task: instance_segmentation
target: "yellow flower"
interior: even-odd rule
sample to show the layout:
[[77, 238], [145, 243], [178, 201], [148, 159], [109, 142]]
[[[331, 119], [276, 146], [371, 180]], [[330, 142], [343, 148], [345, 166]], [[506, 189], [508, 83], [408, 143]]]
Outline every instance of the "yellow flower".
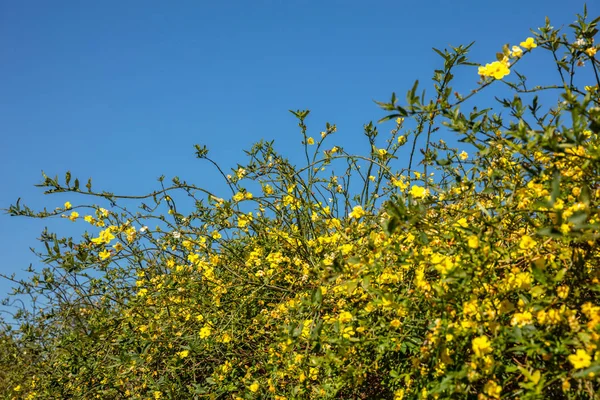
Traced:
[[518, 46], [513, 46], [512, 49], [511, 55], [516, 58], [520, 58], [522, 56], [523, 52], [523, 50]]
[[115, 237], [111, 232], [110, 233], [111, 229], [107, 229], [105, 230], [100, 232], [100, 233], [98, 238], [91, 239], [92, 242], [96, 244], [106, 244], [111, 243], [109, 242], [115, 238]]
[[423, 198], [427, 196], [428, 194], [428, 190], [420, 186], [414, 185], [413, 185], [409, 193], [415, 198]]
[[556, 289], [558, 297], [562, 299], [566, 299], [568, 296], [569, 291], [569, 287], [567, 286], [561, 286]]
[[205, 327], [201, 328], [199, 334], [201, 339], [204, 339], [210, 336], [211, 332], [211, 328], [208, 326], [203, 326]]
[[344, 328], [342, 336], [347, 339], [354, 335], [354, 331], [352, 327], [347, 327], [345, 328]]
[[259, 389], [259, 383], [255, 381], [255, 382], [251, 384], [249, 388], [251, 392], [256, 393]]
[[240, 201], [244, 199], [244, 194], [241, 192], [236, 193], [233, 197], [233, 200], [237, 202], [238, 201]]
[[72, 204], [68, 201], [64, 203], [64, 209], [67, 210], [71, 209], [72, 208]]
[[267, 185], [264, 185], [262, 189], [264, 194], [267, 195], [269, 195], [273, 193], [274, 191], [272, 187], [270, 185], [266, 184]]
[[575, 369], [580, 369], [588, 367], [591, 365], [591, 357], [586, 351], [582, 349], [578, 349], [575, 354], [569, 355], [568, 359]]
[[505, 62], [496, 61], [488, 65], [486, 65], [487, 71], [487, 76], [490, 76], [495, 78], [496, 79], [501, 79], [506, 76], [510, 74], [510, 70]]
[[406, 189], [408, 186], [409, 185], [402, 180], [401, 179], [399, 180], [393, 177], [391, 179], [392, 186], [393, 185], [400, 188], [402, 190]]
[[72, 211], [74, 212], [71, 212], [71, 214], [68, 218], [72, 221], [74, 222], [79, 216], [79, 212], [78, 214], [76, 211]]
[[221, 340], [222, 343], [227, 343], [231, 342], [232, 338], [228, 333], [226, 333], [222, 335]]
[[346, 311], [342, 312], [341, 312], [338, 318], [341, 323], [346, 323], [352, 321], [353, 317], [351, 313]]
[[594, 57], [597, 52], [597, 51], [596, 47], [591, 47], [587, 49], [586, 48], [585, 53], [590, 57]]
[[363, 206], [358, 205], [353, 208], [352, 212], [350, 212], [349, 217], [350, 218], [359, 219], [366, 214], [362, 207]]
[[344, 256], [350, 253], [354, 248], [354, 246], [352, 244], [348, 243], [339, 247], [339, 248]]
[[469, 226], [466, 218], [463, 217], [461, 218], [453, 225], [464, 228], [468, 228], [468, 226]]
[[505, 76], [510, 74], [508, 59], [504, 59], [503, 61], [496, 61], [492, 63], [489, 63], [484, 66], [480, 66], [478, 69], [478, 75], [483, 76], [493, 77], [496, 79], [501, 79]]
[[184, 350], [177, 353], [177, 354], [181, 359], [186, 358], [189, 354], [189, 350]]
[[21, 391], [21, 385], [19, 385], [13, 388], [13, 390], [17, 392], [20, 391]]
[[484, 387], [484, 392], [489, 396], [496, 399], [499, 399], [502, 389], [497, 383], [491, 380], [489, 381], [488, 381]]
[[521, 327], [525, 325], [530, 324], [533, 322], [533, 316], [530, 311], [525, 311], [521, 313], [516, 313], [514, 314], [512, 319], [511, 320], [511, 325], [513, 326], [517, 326]]
[[307, 144], [309, 145], [313, 145], [314, 143], [314, 139], [311, 137], [310, 136], [307, 140]]
[[158, 391], [154, 391], [153, 393], [154, 399], [161, 399], [162, 397], [162, 392]]
[[100, 256], [101, 260], [104, 260], [110, 257], [111, 257], [111, 252], [107, 250], [104, 250], [99, 253], [99, 258]]
[[392, 327], [397, 328], [399, 327], [401, 323], [400, 322], [398, 319], [395, 319], [391, 321], [390, 324]]
[[92, 224], [93, 224], [94, 220], [94, 218], [90, 215], [88, 215], [84, 217], [84, 220], [89, 223]]
[[459, 154], [459, 158], [464, 161], [464, 160], [468, 159], [468, 153], [464, 151], [463, 151]]
[[520, 43], [520, 46], [528, 50], [530, 50], [537, 47], [537, 45], [532, 37], [528, 37], [525, 41]]
[[471, 248], [475, 249], [479, 247], [479, 240], [477, 236], [475, 235], [473, 235], [468, 237], [468, 246]]
[[529, 236], [528, 235], [524, 235], [521, 239], [519, 243], [519, 247], [524, 250], [528, 250], [534, 248], [536, 245], [536, 241]]
[[474, 338], [472, 341], [472, 348], [474, 352], [477, 357], [480, 357], [492, 351], [491, 344], [490, 340], [485, 336], [479, 336], [481, 337]]

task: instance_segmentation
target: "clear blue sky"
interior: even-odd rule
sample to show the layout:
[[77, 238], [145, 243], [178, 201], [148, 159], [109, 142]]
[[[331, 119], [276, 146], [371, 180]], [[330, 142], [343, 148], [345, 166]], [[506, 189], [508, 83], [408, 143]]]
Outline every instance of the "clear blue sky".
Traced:
[[[583, 9], [583, 0], [542, 0], [493, 2], [433, 0], [415, 1], [148, 1], [63, 1], [4, 1], [0, 3], [0, 138], [0, 208], [6, 208], [18, 198], [32, 207], [56, 207], [71, 199], [61, 196], [44, 196], [33, 184], [40, 182], [42, 169], [52, 176], [69, 170], [83, 181], [93, 176], [96, 189], [127, 194], [142, 194], [157, 188], [156, 178], [164, 173], [168, 179], [176, 175], [201, 186], [214, 187], [218, 176], [207, 164], [194, 159], [193, 143], [208, 144], [212, 157], [228, 168], [243, 160], [243, 150], [259, 139], [275, 139], [277, 148], [293, 159], [301, 139], [294, 119], [287, 109], [312, 109], [308, 122], [311, 135], [317, 136], [327, 121], [338, 124], [337, 140], [347, 145], [362, 140], [362, 125], [383, 116], [372, 100], [387, 100], [393, 90], [402, 96], [416, 78], [429, 85], [432, 70], [441, 64], [431, 49], [476, 42], [470, 57], [476, 62], [491, 62], [504, 43], [517, 44], [549, 16], [555, 26], [569, 25]], [[68, 234], [70, 221], [62, 219], [43, 221], [0, 215], [0, 272], [20, 272], [30, 263], [41, 265], [29, 251], [44, 226]], [[477, 80], [476, 69], [457, 78], [465, 87], [474, 87]], [[592, 1], [587, 7], [592, 18], [600, 14], [600, 5]], [[535, 65], [527, 66], [540, 77], [555, 73], [554, 69], [537, 70]], [[9, 284], [0, 280], [0, 298], [9, 291]]]

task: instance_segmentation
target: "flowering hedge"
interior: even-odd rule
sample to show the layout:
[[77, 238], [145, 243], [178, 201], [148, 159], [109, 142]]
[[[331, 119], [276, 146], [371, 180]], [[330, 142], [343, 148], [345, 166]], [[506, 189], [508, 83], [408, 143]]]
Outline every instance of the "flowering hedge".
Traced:
[[[206, 147], [196, 146], [197, 157], [215, 165], [231, 192], [221, 196], [176, 178], [168, 186], [161, 177], [159, 190], [144, 196], [123, 196], [93, 190], [91, 179], [84, 189], [68, 172], [63, 180], [44, 176], [45, 193], [69, 193], [72, 201], [53, 211], [36, 211], [17, 203], [9, 208], [10, 214], [40, 218], [61, 217], [88, 228], [79, 240], [44, 231], [41, 258], [46, 267], [17, 284], [16, 293], [38, 299], [15, 316], [17, 327], [4, 323], [0, 345], [0, 393], [6, 398], [280, 399], [322, 398], [393, 399], [597, 398], [600, 366], [600, 253], [598, 249], [600, 189], [600, 103], [595, 41], [597, 19], [589, 21], [584, 13], [565, 35], [547, 24], [517, 46], [505, 45], [495, 61], [481, 66], [468, 60], [469, 45], [440, 51], [444, 67], [434, 72], [434, 97], [417, 96], [417, 82], [402, 105], [394, 94], [390, 102], [378, 103], [396, 125], [383, 140], [373, 122], [363, 128], [370, 147], [365, 155], [350, 155], [341, 147], [328, 145], [337, 128], [329, 123], [319, 135], [310, 136], [306, 120], [309, 111], [296, 111], [306, 163], [297, 167], [275, 151], [272, 142], [259, 142], [248, 151], [249, 161], [226, 175], [209, 157]], [[548, 52], [554, 61], [545, 66], [555, 71], [559, 84], [530, 87], [517, 67], [536, 52]], [[499, 84], [512, 94], [489, 108], [475, 107], [475, 101]], [[481, 75], [476, 88], [464, 96], [451, 87], [454, 74]], [[76, 203], [89, 197], [109, 205]], [[459, 150], [446, 142], [465, 143]], [[552, 105], [543, 108], [539, 95]], [[580, 80], [579, 71], [593, 71]]]

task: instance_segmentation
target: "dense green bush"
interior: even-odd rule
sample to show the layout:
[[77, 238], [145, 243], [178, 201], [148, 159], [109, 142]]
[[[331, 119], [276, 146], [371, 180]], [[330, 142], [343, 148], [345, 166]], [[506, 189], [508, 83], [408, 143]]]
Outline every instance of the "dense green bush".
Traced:
[[[372, 122], [363, 128], [370, 147], [366, 155], [352, 155], [329, 143], [337, 128], [331, 125], [313, 139], [305, 122], [309, 111], [296, 111], [306, 162], [296, 167], [274, 150], [273, 143], [261, 142], [248, 151], [249, 161], [223, 176], [232, 194], [222, 197], [179, 179], [146, 196], [126, 196], [94, 191], [90, 180], [85, 189], [68, 173], [64, 180], [43, 176], [46, 193], [71, 193], [73, 203], [56, 210], [39, 212], [19, 204], [10, 207], [9, 214], [41, 218], [61, 217], [89, 227], [80, 240], [42, 233], [44, 269], [19, 284], [17, 293], [31, 296], [37, 303], [17, 314], [18, 329], [4, 324], [0, 353], [0, 393], [7, 398], [281, 399], [322, 398], [399, 399], [598, 398], [600, 362], [600, 253], [598, 249], [600, 189], [600, 82], [594, 40], [598, 19], [590, 22], [581, 15], [567, 36], [547, 24], [518, 46], [505, 46], [494, 61], [482, 66], [467, 60], [468, 46], [439, 51], [444, 66], [434, 72], [434, 97], [419, 96], [417, 82], [401, 104], [394, 94], [389, 103], [378, 103], [396, 124], [383, 140]], [[530, 87], [517, 67], [536, 52], [549, 52], [555, 61], [543, 67], [557, 70], [558, 85]], [[479, 85], [465, 96], [454, 91], [452, 83], [455, 74], [481, 75]], [[485, 109], [485, 93], [499, 84], [508, 95]], [[87, 196], [109, 203], [105, 208], [75, 202]], [[197, 157], [214, 164], [204, 147], [196, 146]], [[408, 146], [408, 160], [398, 160], [402, 146]], [[577, 71], [593, 71], [581, 79]], [[552, 106], [543, 108], [538, 95]], [[450, 142], [468, 145], [457, 150]]]

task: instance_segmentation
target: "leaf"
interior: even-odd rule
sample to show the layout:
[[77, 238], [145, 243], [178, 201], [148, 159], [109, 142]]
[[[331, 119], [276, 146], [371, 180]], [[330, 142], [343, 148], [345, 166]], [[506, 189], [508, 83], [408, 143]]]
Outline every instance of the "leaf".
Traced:
[[324, 321], [322, 320], [318, 320], [316, 324], [311, 333], [311, 339], [313, 340], [317, 340], [319, 337], [323, 327], [324, 323]]
[[392, 111], [396, 108], [394, 104], [390, 103], [381, 102], [377, 101], [374, 101], [379, 107], [387, 111]]
[[556, 274], [554, 278], [554, 282], [560, 282], [564, 279], [565, 273], [566, 275], [567, 269], [565, 268], [563, 268]]
[[315, 305], [319, 305], [322, 303], [323, 297], [321, 287], [317, 287], [313, 292], [312, 297], [312, 303]]
[[588, 214], [584, 211], [581, 211], [577, 212], [568, 219], [569, 222], [576, 226], [583, 224], [587, 219], [588, 218]]
[[535, 279], [539, 282], [543, 284], [547, 284], [547, 278], [542, 269], [537, 266], [538, 265], [533, 264], [531, 270], [532, 268], [532, 273]]
[[581, 189], [581, 194], [580, 192], [579, 200], [587, 206], [589, 206], [590, 202], [590, 196], [591, 196], [589, 187], [587, 186], [589, 185], [584, 185]]
[[384, 225], [384, 229], [387, 235], [391, 235], [396, 231], [400, 224], [398, 218], [394, 217], [392, 217], [387, 220]]
[[596, 375], [600, 370], [600, 365], [596, 365], [582, 370], [574, 374], [573, 375], [574, 378], [582, 378], [586, 377], [591, 374], [592, 374]]
[[369, 291], [370, 287], [371, 278], [368, 276], [367, 276], [362, 280], [361, 284], [362, 288], [366, 291]]
[[400, 117], [404, 117], [407, 116], [406, 111], [405, 114], [392, 114], [382, 118], [377, 121], [377, 123], [379, 123], [386, 122], [386, 121]]
[[418, 102], [418, 98], [415, 96], [416, 92], [419, 82], [420, 81], [416, 80], [413, 85], [413, 86], [407, 95], [407, 99], [408, 103], [412, 105], [413, 104], [416, 102]]
[[358, 281], [357, 280], [354, 280], [346, 282], [345, 287], [346, 285], [347, 294], [350, 296], [354, 291], [358, 285]]
[[560, 195], [560, 172], [557, 171], [559, 170], [554, 170], [554, 175], [552, 179], [552, 194], [551, 192], [550, 197], [552, 204], [553, 204]]

